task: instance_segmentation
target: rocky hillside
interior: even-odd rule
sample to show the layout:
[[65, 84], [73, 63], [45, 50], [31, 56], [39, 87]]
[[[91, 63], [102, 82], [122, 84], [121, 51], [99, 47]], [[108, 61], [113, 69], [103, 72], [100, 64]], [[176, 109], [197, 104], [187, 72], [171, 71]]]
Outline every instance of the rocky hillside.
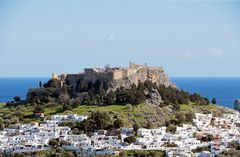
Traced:
[[[125, 69], [114, 68], [112, 69], [86, 69], [86, 75], [81, 74], [65, 76], [53, 76], [48, 82], [36, 89], [30, 89], [27, 94], [27, 100], [7, 103], [6, 108], [14, 108], [23, 110], [24, 114], [18, 113], [21, 115], [18, 118], [23, 120], [30, 119], [36, 114], [40, 114], [44, 112], [47, 116], [58, 113], [71, 112], [88, 115], [92, 113], [92, 111], [102, 111], [106, 112], [112, 116], [121, 118], [126, 126], [132, 126], [135, 122], [144, 127], [158, 127], [164, 125], [170, 126], [183, 123], [191, 123], [191, 120], [195, 112], [211, 112], [214, 114], [221, 114], [228, 111], [219, 107], [210, 104], [209, 100], [196, 93], [190, 93], [178, 89], [169, 79], [167, 75], [162, 68], [156, 67], [149, 67], [142, 65], [131, 64], [129, 68]], [[128, 78], [122, 78], [121, 72], [129, 72]], [[119, 74], [118, 79], [114, 79], [111, 82], [111, 76]], [[104, 76], [110, 83], [105, 81], [103, 78]], [[93, 82], [88, 79], [96, 80]], [[28, 112], [24, 113], [26, 109]]]
[[[150, 81], [154, 83], [158, 82], [158, 85], [162, 85], [166, 87], [178, 88], [177, 87], [173, 82], [172, 83], [168, 76], [162, 68], [158, 68], [150, 69], [143, 68], [141, 69], [140, 69], [135, 73], [131, 75], [126, 79], [121, 79], [115, 80], [109, 83], [109, 85], [110, 89], [115, 90], [119, 89], [120, 87], [129, 88], [130, 88], [132, 84], [138, 84], [138, 81], [145, 82], [146, 80]], [[153, 77], [156, 76], [158, 77]]]

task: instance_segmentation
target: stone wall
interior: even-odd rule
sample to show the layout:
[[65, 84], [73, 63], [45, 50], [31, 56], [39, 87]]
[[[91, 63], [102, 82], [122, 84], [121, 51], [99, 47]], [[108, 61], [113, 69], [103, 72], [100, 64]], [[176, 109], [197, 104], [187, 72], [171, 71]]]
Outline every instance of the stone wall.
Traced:
[[138, 81], [143, 82], [147, 80], [149, 80], [159, 85], [164, 85], [167, 87], [169, 86], [176, 87], [170, 80], [167, 75], [164, 71], [162, 67], [149, 67], [145, 65], [138, 65], [130, 62], [130, 64], [128, 68], [93, 68], [85, 69], [84, 72], [85, 73], [77, 74], [60, 75], [59, 78], [64, 79], [71, 85], [72, 85], [74, 89], [76, 88], [79, 81], [83, 81], [86, 83], [90, 81], [94, 83], [98, 80], [102, 80], [110, 84], [112, 88], [117, 88], [121, 86], [128, 88], [133, 83], [137, 85]]
[[91, 81], [94, 83], [95, 81], [100, 80], [109, 81], [113, 81], [113, 72], [100, 72], [96, 71], [93, 69], [85, 69], [84, 79], [86, 82]]
[[121, 69], [116, 69], [118, 70], [114, 70], [113, 73], [113, 80], [116, 80], [124, 78], [123, 77], [123, 73], [125, 72]]
[[66, 82], [72, 86], [74, 90], [75, 88], [76, 90], [77, 85], [80, 80], [84, 80], [84, 78], [85, 74], [81, 73], [82, 74], [69, 74], [66, 76], [66, 80], [64, 81]]
[[171, 82], [168, 76], [164, 71], [162, 67], [145, 67], [145, 66], [140, 68], [134, 73], [130, 75], [126, 78], [121, 79], [117, 80], [115, 80], [111, 83], [111, 87], [114, 89], [120, 88], [121, 86], [123, 87], [130, 88], [131, 84], [133, 84], [133, 83], [137, 85], [138, 83], [138, 81], [143, 82], [147, 81], [145, 80], [150, 80], [150, 81], [159, 85], [165, 85], [166, 87], [171, 86], [175, 88], [176, 88], [176, 85]]

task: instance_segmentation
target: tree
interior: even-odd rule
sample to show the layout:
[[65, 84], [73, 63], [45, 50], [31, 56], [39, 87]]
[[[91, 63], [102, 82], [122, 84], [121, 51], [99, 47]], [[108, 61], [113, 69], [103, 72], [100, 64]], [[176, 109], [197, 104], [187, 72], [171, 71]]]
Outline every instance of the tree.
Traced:
[[54, 147], [58, 146], [58, 141], [55, 139], [53, 139], [49, 141], [49, 145], [54, 146]]
[[174, 103], [173, 106], [173, 110], [178, 111], [180, 111], [180, 105], [178, 103]]
[[121, 90], [117, 92], [116, 97], [116, 102], [120, 104], [125, 104], [127, 101], [127, 92], [123, 90]]
[[57, 100], [59, 100], [57, 101], [63, 104], [69, 104], [70, 98], [70, 96], [66, 93], [62, 93], [64, 94], [60, 94]]
[[167, 133], [168, 132], [174, 133], [176, 130], [176, 126], [172, 124], [169, 124], [166, 129]]
[[135, 104], [135, 96], [134, 92], [130, 91], [127, 91], [126, 94], [126, 99], [127, 103], [134, 104]]
[[123, 121], [120, 119], [116, 119], [114, 122], [114, 128], [119, 128], [123, 127]]
[[178, 145], [174, 143], [169, 143], [168, 142], [167, 147], [177, 147]]
[[107, 96], [106, 101], [107, 104], [110, 105], [114, 104], [115, 100], [115, 95], [113, 91], [111, 90], [110, 90]]
[[104, 82], [103, 81], [98, 79], [93, 86], [94, 86], [94, 87], [97, 92], [97, 93], [101, 95], [104, 89]]
[[217, 102], [216, 98], [212, 98], [212, 102], [211, 100], [212, 104], [216, 104]]
[[145, 95], [142, 93], [144, 92], [138, 91], [135, 93], [135, 98], [133, 104], [136, 105], [140, 104], [141, 103], [145, 100]]
[[124, 142], [126, 142], [130, 144], [136, 141], [136, 138], [134, 136], [131, 136], [124, 138]]
[[209, 134], [207, 134], [207, 135], [202, 137], [201, 141], [207, 142], [211, 141], [215, 140], [214, 139], [213, 135]]
[[38, 105], [34, 108], [34, 111], [32, 112], [37, 113], [43, 113], [44, 112], [44, 108], [42, 106]]
[[155, 88], [156, 90], [157, 86], [157, 85], [152, 83], [152, 81], [148, 80], [147, 79], [144, 83], [144, 87], [148, 89], [149, 90], [150, 90]]
[[43, 82], [39, 81], [39, 87], [42, 88], [42, 83]]
[[153, 127], [153, 126], [152, 122], [148, 121], [147, 124], [146, 128], [148, 129], [152, 129]]
[[143, 83], [139, 80], [138, 81], [138, 88], [137, 86], [138, 91], [143, 91], [145, 88]]
[[89, 118], [88, 119], [81, 122], [79, 126], [80, 130], [83, 130], [85, 134], [86, 133], [87, 133], [91, 131], [94, 131], [95, 127], [94, 129], [94, 123], [93, 125], [94, 121], [90, 120], [91, 117]]
[[137, 91], [137, 87], [135, 83], [134, 82], [131, 86], [131, 92], [136, 92]]
[[206, 100], [206, 105], [209, 105], [210, 102], [208, 98], [204, 98], [205, 102]]
[[176, 120], [177, 118], [178, 124], [179, 124], [183, 123], [185, 120], [185, 116], [181, 113], [177, 113], [176, 116]]
[[133, 130], [135, 133], [136, 136], [138, 131], [138, 130], [140, 127], [140, 125], [139, 124], [135, 122], [133, 125]]
[[16, 96], [13, 98], [15, 102], [18, 102], [22, 99], [18, 96]]
[[188, 122], [191, 122], [192, 124], [194, 117], [194, 113], [190, 112], [191, 113], [187, 113], [185, 116], [186, 119], [184, 119]]
[[100, 111], [93, 113], [92, 114], [90, 118], [91, 119], [92, 119], [95, 125], [95, 129], [107, 129], [110, 123], [111, 119], [111, 118], [108, 114], [104, 112], [98, 112]]
[[72, 131], [73, 134], [79, 134], [81, 132], [77, 129], [79, 128], [74, 128]]

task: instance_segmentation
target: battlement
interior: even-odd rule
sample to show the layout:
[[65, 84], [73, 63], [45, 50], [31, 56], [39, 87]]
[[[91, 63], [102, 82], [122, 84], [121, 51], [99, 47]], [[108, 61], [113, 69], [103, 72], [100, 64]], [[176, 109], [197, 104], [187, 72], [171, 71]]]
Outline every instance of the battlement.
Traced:
[[[106, 78], [104, 79], [108, 78], [108, 80], [115, 80], [127, 78], [132, 75], [136, 73], [138, 70], [143, 68], [146, 69], [148, 68], [146, 64], [144, 65], [139, 65], [132, 62], [130, 62], [129, 65], [129, 67], [119, 68], [121, 67], [107, 68], [86, 68], [85, 71], [84, 69], [86, 77], [93, 81], [96, 80], [92, 78], [99, 76], [100, 77]], [[101, 78], [97, 78], [99, 79]]]
[[130, 62], [128, 67], [116, 67], [110, 68], [111, 67], [100, 68], [86, 68], [84, 69], [84, 73], [77, 74], [73, 74], [61, 75], [59, 76], [55, 74], [52, 75], [52, 79], [57, 79], [61, 81], [69, 80], [67, 81], [71, 83], [71, 84], [75, 86], [79, 80], [81, 80], [85, 82], [89, 82], [90, 81], [94, 83], [98, 80], [101, 80], [105, 82], [114, 82], [118, 81], [122, 82], [126, 81], [128, 82], [137, 84], [139, 80], [140, 81], [143, 82], [147, 80], [154, 82], [152, 83], [163, 84], [167, 81], [166, 86], [170, 85], [171, 84], [169, 80], [162, 67], [152, 66], [147, 66], [147, 64], [141, 65], [136, 64], [132, 62]]

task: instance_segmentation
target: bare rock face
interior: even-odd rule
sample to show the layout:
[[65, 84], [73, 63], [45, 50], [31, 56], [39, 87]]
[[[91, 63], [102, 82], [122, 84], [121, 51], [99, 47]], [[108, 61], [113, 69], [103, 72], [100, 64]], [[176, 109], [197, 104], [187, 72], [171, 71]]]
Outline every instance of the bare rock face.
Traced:
[[238, 99], [234, 101], [234, 109], [240, 111], [240, 99]]
[[148, 96], [150, 97], [146, 100], [146, 103], [150, 105], [159, 106], [164, 103], [164, 102], [161, 97], [161, 96], [158, 91], [159, 90], [153, 89], [149, 92]]
[[144, 82], [148, 80], [159, 85], [164, 85], [165, 87], [169, 87], [177, 88], [177, 86], [173, 83], [171, 81], [168, 76], [161, 67], [142, 67], [144, 68], [140, 68], [138, 71], [126, 78], [115, 80], [114, 79], [111, 83], [110, 81], [110, 88], [114, 89], [113, 90], [117, 89], [121, 87], [128, 88], [130, 88], [132, 84], [136, 84], [137, 85], [139, 81], [143, 83]]

